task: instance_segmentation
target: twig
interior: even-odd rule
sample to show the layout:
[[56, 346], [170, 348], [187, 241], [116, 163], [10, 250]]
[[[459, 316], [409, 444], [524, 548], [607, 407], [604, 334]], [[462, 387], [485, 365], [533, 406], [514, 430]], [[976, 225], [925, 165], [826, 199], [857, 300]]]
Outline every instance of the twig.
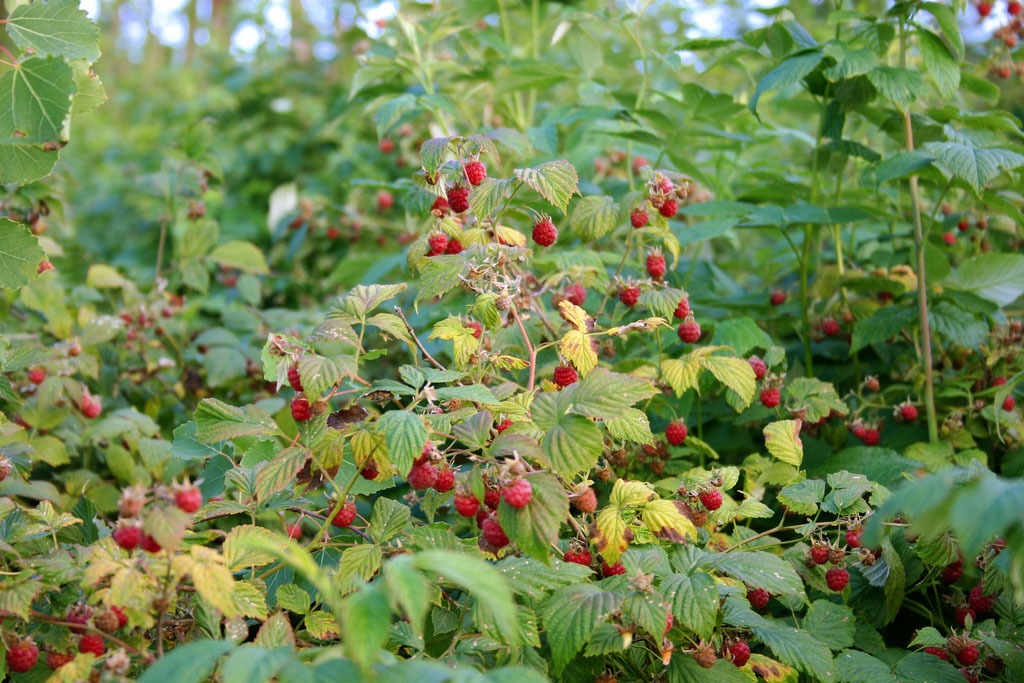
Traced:
[[530, 357], [529, 361], [530, 365], [529, 380], [527, 391], [533, 391], [535, 384], [537, 357], [537, 351], [532, 344], [523, 325], [517, 310], [513, 307], [511, 310], [513, 317], [516, 322], [523, 337], [528, 352]]
[[34, 620], [60, 626], [85, 630], [91, 633], [95, 633], [125, 649], [132, 652], [141, 657], [146, 661], [150, 661], [153, 657], [148, 653], [144, 653], [120, 639], [116, 637], [90, 625], [70, 622], [55, 618], [33, 610], [29, 610], [30, 617]]
[[394, 310], [396, 314], [403, 322], [415, 344], [425, 359], [442, 371], [447, 370], [444, 366], [431, 356], [431, 355], [424, 347], [399, 306], [395, 306]]

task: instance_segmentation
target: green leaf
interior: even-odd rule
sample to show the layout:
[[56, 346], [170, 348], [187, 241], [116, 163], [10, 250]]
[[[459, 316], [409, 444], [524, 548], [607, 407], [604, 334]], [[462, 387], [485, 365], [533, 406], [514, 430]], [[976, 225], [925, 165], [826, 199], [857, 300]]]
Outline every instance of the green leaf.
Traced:
[[841, 41], [831, 41], [824, 46], [824, 54], [837, 62], [824, 70], [824, 74], [830, 81], [835, 82], [850, 78], [867, 73], [877, 64], [877, 59], [870, 48], [861, 48], [853, 49]]
[[75, 92], [72, 69], [63, 59], [56, 57], [36, 57], [28, 59], [0, 76], [0, 143], [17, 145], [52, 143], [62, 140], [65, 121], [70, 111], [72, 97]]
[[709, 669], [702, 667], [693, 656], [679, 653], [673, 656], [667, 671], [669, 683], [743, 683], [750, 683], [751, 679], [744, 669], [740, 669], [724, 658], [717, 659], [713, 667]]
[[564, 587], [555, 592], [545, 605], [543, 611], [543, 621], [552, 654], [553, 670], [557, 675], [587, 642], [597, 627], [604, 622], [618, 607], [621, 601], [620, 597], [591, 584], [579, 584]]
[[824, 498], [825, 490], [825, 482], [818, 479], [808, 479], [786, 487], [779, 491], [779, 501], [795, 514], [813, 515]]
[[0, 218], [0, 287], [9, 288], [18, 288], [28, 283], [31, 279], [35, 278], [39, 264], [45, 258], [45, 254], [39, 246], [37, 239], [26, 226], [12, 221], [6, 218]]
[[905, 571], [901, 557], [894, 548], [890, 540], [886, 537], [882, 539], [881, 546], [883, 551], [882, 556], [888, 567], [888, 575], [885, 582], [884, 591], [886, 598], [887, 614], [887, 623], [891, 622], [896, 619], [904, 599], [906, 584]]
[[843, 605], [834, 603], [828, 600], [820, 599], [811, 604], [801, 623], [801, 627], [812, 634], [815, 638], [835, 651], [842, 650], [854, 644], [855, 620], [853, 610]]
[[879, 309], [869, 318], [858, 321], [852, 336], [850, 352], [851, 354], [871, 344], [879, 344], [884, 343], [904, 330], [912, 327], [918, 320], [916, 307], [904, 306], [888, 306]]
[[608, 419], [622, 416], [634, 404], [649, 398], [658, 392], [649, 380], [642, 378], [610, 371], [604, 368], [595, 368], [578, 385], [573, 396], [573, 411], [589, 417]]
[[325, 392], [339, 384], [343, 378], [357, 376], [357, 364], [354, 356], [341, 356], [325, 357], [311, 353], [306, 353], [299, 359], [298, 368], [303, 390], [310, 400], [315, 400], [321, 397]]
[[960, 289], [971, 292], [1002, 307], [1008, 306], [1024, 293], [1024, 255], [989, 252], [978, 256], [961, 264], [954, 278], [954, 285]]
[[453, 357], [459, 367], [465, 366], [480, 348], [482, 342], [474, 336], [474, 330], [465, 326], [461, 320], [453, 315], [441, 320], [434, 325], [428, 340], [439, 339], [449, 340], [453, 342]]
[[867, 73], [867, 77], [883, 96], [902, 110], [906, 110], [914, 100], [924, 95], [924, 85], [920, 72], [885, 66], [878, 66]]
[[408, 506], [397, 501], [386, 497], [380, 497], [375, 501], [369, 523], [368, 532], [377, 543], [385, 543], [396, 535], [409, 521], [412, 515]]
[[39, 145], [0, 144], [0, 184], [13, 183], [23, 185], [48, 175], [59, 157], [58, 151], [46, 151]]
[[803, 453], [803, 446], [800, 437], [801, 424], [799, 420], [784, 420], [774, 422], [764, 427], [763, 431], [766, 447], [773, 456], [783, 462], [799, 467], [802, 463]]
[[819, 65], [823, 57], [822, 51], [817, 48], [797, 53], [786, 58], [777, 66], [760, 79], [748, 105], [751, 112], [756, 114], [758, 102], [762, 95], [768, 92], [782, 90], [799, 82]]
[[268, 274], [269, 270], [263, 252], [251, 242], [239, 240], [235, 240], [219, 245], [213, 249], [209, 256], [214, 262], [252, 274]]
[[415, 303], [442, 295], [460, 284], [462, 276], [467, 267], [466, 261], [462, 256], [454, 255], [441, 255], [427, 259], [421, 270], [420, 285], [415, 299]]
[[514, 176], [519, 180], [534, 190], [555, 207], [566, 213], [570, 198], [575, 194], [579, 194], [578, 185], [578, 178], [576, 170], [570, 162], [563, 160], [554, 160], [532, 168], [514, 170]]
[[310, 456], [309, 450], [298, 445], [284, 449], [278, 453], [258, 471], [256, 479], [256, 493], [259, 500], [265, 501], [274, 494], [283, 490], [294, 481], [295, 477], [306, 463]]
[[196, 424], [195, 439], [201, 443], [215, 443], [232, 439], [242, 436], [273, 436], [280, 433], [275, 421], [261, 409], [254, 405], [248, 405], [243, 408], [234, 407], [216, 399], [203, 399], [196, 408], [193, 418]]
[[716, 625], [718, 610], [718, 592], [713, 578], [708, 574], [701, 572], [690, 574], [675, 573], [664, 578], [660, 585], [661, 591], [671, 599], [671, 611], [677, 622], [693, 629], [700, 638], [710, 638]]
[[944, 166], [957, 177], [965, 181], [978, 193], [1004, 170], [1010, 170], [1024, 164], [1024, 154], [996, 147], [980, 147], [970, 143], [962, 136], [954, 141], [935, 141], [925, 143], [924, 147], [927, 152], [935, 156], [936, 160]]
[[375, 660], [379, 651], [387, 638], [390, 622], [390, 612], [386, 595], [376, 583], [364, 587], [346, 598], [343, 608], [342, 631], [346, 655], [355, 661], [364, 671], [368, 671]]
[[835, 656], [836, 679], [837, 683], [899, 683], [886, 664], [867, 653], [855, 650], [845, 650]]
[[962, 683], [964, 676], [948, 662], [928, 653], [916, 652], [905, 656], [894, 668], [893, 672], [901, 683]]
[[936, 2], [923, 2], [920, 7], [934, 17], [942, 32], [953, 49], [953, 53], [957, 61], [963, 61], [965, 51], [956, 11], [952, 6]]
[[591, 195], [582, 198], [576, 203], [570, 218], [570, 226], [573, 232], [582, 242], [587, 243], [600, 238], [606, 235], [616, 228], [619, 222], [620, 207], [611, 197]]
[[171, 680], [181, 683], [199, 683], [208, 680], [219, 658], [236, 647], [235, 643], [223, 640], [197, 640], [175, 648], [147, 668], [139, 679], [139, 683], [164, 683]]
[[158, 505], [147, 511], [143, 529], [148, 534], [163, 548], [173, 549], [179, 545], [191, 522], [191, 516], [178, 508], [167, 505]]
[[956, 59], [950, 54], [949, 50], [939, 37], [927, 29], [922, 29], [917, 32], [919, 37], [919, 44], [925, 66], [935, 83], [938, 91], [941, 96], [948, 99], [954, 97], [958, 91], [960, 79], [960, 69]]
[[861, 183], [877, 187], [890, 180], [901, 178], [910, 175], [931, 163], [936, 158], [931, 154], [918, 149], [911, 151], [901, 151], [871, 167], [866, 168], [861, 176]]
[[33, 49], [37, 54], [61, 56], [68, 60], [85, 59], [91, 63], [100, 57], [98, 42], [98, 29], [85, 12], [79, 9], [77, 0], [50, 0], [46, 2], [39, 1], [19, 5], [10, 15], [6, 27], [9, 35], [16, 45], [24, 50]]
[[709, 566], [751, 585], [760, 587], [774, 594], [803, 594], [803, 582], [789, 563], [777, 556], [767, 552], [751, 552], [709, 553], [701, 557], [696, 566]]
[[400, 476], [406, 476], [412, 467], [413, 461], [420, 457], [428, 437], [427, 429], [422, 418], [418, 415], [403, 410], [395, 410], [384, 413], [377, 421], [377, 428], [384, 436], [389, 458], [398, 470]]
[[587, 471], [594, 467], [603, 451], [603, 438], [601, 428], [588, 418], [577, 415], [566, 415], [561, 417], [557, 424], [546, 432], [541, 443], [541, 448], [549, 460], [553, 471], [560, 475], [570, 477], [577, 473]]
[[621, 416], [604, 421], [605, 428], [613, 437], [641, 444], [651, 444], [655, 441], [651, 431], [648, 417], [643, 411], [633, 408], [628, 408]]
[[642, 628], [657, 639], [661, 637], [665, 629], [669, 611], [669, 605], [658, 592], [632, 592], [624, 600], [621, 606], [622, 612]]
[[471, 211], [478, 221], [482, 221], [496, 211], [511, 194], [513, 181], [509, 179], [496, 179], [487, 177], [470, 193], [468, 201]]
[[107, 96], [101, 81], [92, 70], [88, 61], [84, 59], [71, 61], [73, 72], [73, 78], [77, 91], [72, 101], [71, 114], [75, 116], [93, 111], [107, 101]]
[[305, 614], [309, 612], [311, 605], [310, 595], [303, 589], [293, 584], [286, 584], [278, 587], [276, 594], [276, 600], [278, 607], [299, 614]]
[[522, 508], [513, 508], [502, 498], [498, 508], [498, 517], [501, 527], [518, 548], [530, 556], [548, 563], [550, 546], [557, 543], [559, 529], [569, 513], [569, 505], [568, 496], [558, 479], [550, 475], [541, 473], [526, 477], [532, 488], [532, 497], [530, 502]]
[[[706, 356], [701, 359], [701, 365], [712, 373], [718, 381], [722, 383], [737, 394], [741, 400], [744, 407], [749, 406], [752, 400], [756, 387], [755, 375], [750, 365], [745, 359], [728, 356]], [[741, 411], [737, 407], [737, 412]]]

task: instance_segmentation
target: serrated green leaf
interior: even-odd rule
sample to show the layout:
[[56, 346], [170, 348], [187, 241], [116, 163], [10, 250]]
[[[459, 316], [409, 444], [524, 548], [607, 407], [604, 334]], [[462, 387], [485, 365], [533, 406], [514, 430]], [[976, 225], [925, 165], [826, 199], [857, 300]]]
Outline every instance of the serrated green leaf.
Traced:
[[17, 145], [54, 143], [61, 140], [66, 119], [70, 111], [72, 98], [76, 90], [72, 69], [61, 57], [34, 57], [23, 61], [15, 68], [10, 69], [0, 76], [0, 144], [13, 144]]
[[26, 284], [35, 277], [40, 262], [45, 258], [45, 254], [39, 246], [37, 238], [31, 233], [27, 226], [12, 221], [6, 218], [0, 218], [0, 288], [17, 288]]
[[195, 437], [198, 442], [208, 444], [232, 439], [242, 436], [273, 436], [281, 433], [273, 419], [257, 406], [249, 404], [243, 408], [231, 406], [217, 399], [204, 399], [196, 409], [193, 418], [196, 424]]
[[570, 198], [575, 194], [579, 194], [578, 185], [578, 178], [576, 170], [570, 162], [563, 160], [556, 160], [541, 164], [533, 168], [515, 169], [513, 173], [516, 178], [534, 190], [555, 207], [566, 213]]
[[775, 421], [763, 428], [766, 447], [773, 456], [783, 462], [799, 467], [803, 458], [803, 448], [800, 436], [801, 424], [799, 420]]
[[400, 476], [406, 476], [411, 468], [414, 460], [420, 457], [428, 436], [426, 425], [420, 416], [406, 411], [394, 410], [384, 413], [377, 421], [377, 430], [384, 435], [387, 449], [388, 457], [397, 469]]
[[574, 234], [585, 243], [601, 238], [615, 229], [619, 222], [620, 207], [611, 197], [590, 195], [581, 199], [576, 203], [570, 218], [570, 226]]
[[799, 82], [819, 65], [823, 57], [822, 50], [815, 48], [789, 56], [760, 79], [748, 105], [751, 112], [756, 114], [758, 102], [763, 94], [784, 89]]
[[557, 674], [575, 656], [595, 631], [621, 603], [621, 597], [590, 584], [581, 584], [564, 587], [556, 591], [544, 606], [542, 617], [552, 652], [553, 671]]
[[97, 27], [79, 7], [77, 0], [50, 0], [46, 2], [37, 2], [21, 4], [11, 13], [6, 26], [9, 36], [21, 49], [31, 49], [41, 55], [57, 55], [69, 60], [84, 59], [91, 63], [100, 57]]
[[498, 508], [498, 519], [508, 538], [514, 542], [519, 549], [530, 556], [547, 563], [550, 546], [557, 542], [559, 529], [569, 513], [568, 495], [556, 477], [542, 473], [526, 477], [532, 488], [532, 497], [530, 502], [522, 508], [513, 508], [502, 498]]

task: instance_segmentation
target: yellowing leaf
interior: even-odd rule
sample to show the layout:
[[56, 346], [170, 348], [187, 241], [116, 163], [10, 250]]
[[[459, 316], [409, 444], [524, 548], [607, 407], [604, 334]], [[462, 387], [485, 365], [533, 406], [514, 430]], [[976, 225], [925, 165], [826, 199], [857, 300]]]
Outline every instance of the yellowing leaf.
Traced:
[[662, 374], [675, 393], [676, 397], [681, 397], [683, 393], [692, 388], [696, 390], [698, 376], [701, 369], [701, 364], [699, 360], [689, 356], [679, 360], [672, 359], [663, 361], [661, 365]]
[[559, 303], [559, 308], [563, 317], [580, 332], [587, 332], [587, 313], [580, 307], [567, 300], [565, 300]]
[[609, 500], [610, 505], [614, 506], [621, 509], [631, 505], [638, 505], [644, 503], [654, 497], [655, 493], [651, 489], [646, 483], [640, 481], [621, 479], [615, 481]]
[[802, 424], [802, 420], [785, 420], [772, 423], [763, 428], [766, 446], [770, 454], [784, 462], [799, 467], [802, 461], [803, 453], [802, 443], [799, 436]]
[[590, 529], [591, 542], [597, 551], [601, 553], [608, 564], [614, 564], [628, 547], [629, 542], [633, 537], [632, 533], [627, 527], [618, 510], [612, 507], [607, 507], [598, 514]]
[[662, 499], [647, 501], [642, 512], [642, 520], [645, 526], [653, 533], [660, 538], [664, 538], [676, 542], [685, 542], [687, 537], [694, 540], [697, 534], [696, 529], [689, 517], [684, 514], [683, 510], [687, 506], [681, 501], [674, 501]]
[[453, 356], [458, 366], [465, 366], [471, 358], [480, 348], [480, 341], [473, 336], [473, 330], [464, 326], [461, 320], [453, 315], [435, 324], [428, 340], [438, 338], [453, 341]]
[[174, 562], [181, 562], [181, 569], [190, 575], [194, 586], [201, 597], [224, 614], [228, 618], [234, 617], [237, 612], [233, 598], [235, 583], [231, 573], [224, 564], [224, 559], [218, 552], [200, 545], [191, 545], [189, 555], [177, 555]]
[[709, 356], [701, 360], [701, 365], [712, 373], [716, 379], [738, 394], [745, 405], [749, 405], [752, 400], [756, 386], [756, 381], [753, 370], [745, 359], [727, 356]]
[[584, 333], [574, 329], [567, 332], [561, 340], [561, 354], [567, 359], [579, 370], [580, 374], [584, 376], [597, 365], [598, 359], [597, 354], [592, 345], [589, 337]]
[[525, 235], [514, 229], [506, 226], [499, 225], [493, 229], [496, 237], [501, 243], [523, 248], [526, 247], [526, 239]]

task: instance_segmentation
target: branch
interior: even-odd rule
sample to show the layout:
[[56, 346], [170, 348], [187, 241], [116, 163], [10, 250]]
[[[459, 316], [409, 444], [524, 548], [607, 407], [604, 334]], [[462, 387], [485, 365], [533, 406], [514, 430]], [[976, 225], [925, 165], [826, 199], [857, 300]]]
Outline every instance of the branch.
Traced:
[[425, 359], [442, 371], [447, 369], [429, 354], [420, 341], [414, 330], [408, 321], [400, 307], [395, 306], [394, 310], [396, 314], [402, 321], [417, 347]]

